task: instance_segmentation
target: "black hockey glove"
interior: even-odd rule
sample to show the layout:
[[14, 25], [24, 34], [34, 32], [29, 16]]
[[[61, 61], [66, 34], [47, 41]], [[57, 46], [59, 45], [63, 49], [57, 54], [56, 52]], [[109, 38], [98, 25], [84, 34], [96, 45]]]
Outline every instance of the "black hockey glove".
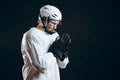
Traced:
[[65, 57], [69, 56], [68, 55], [67, 53], [68, 53], [69, 46], [71, 42], [70, 35], [66, 34], [68, 33], [63, 33], [63, 34], [58, 40], [57, 38], [55, 42], [52, 42], [54, 43], [50, 46], [49, 51], [50, 53], [51, 51], [54, 55], [54, 56], [58, 58], [62, 61], [66, 58]]

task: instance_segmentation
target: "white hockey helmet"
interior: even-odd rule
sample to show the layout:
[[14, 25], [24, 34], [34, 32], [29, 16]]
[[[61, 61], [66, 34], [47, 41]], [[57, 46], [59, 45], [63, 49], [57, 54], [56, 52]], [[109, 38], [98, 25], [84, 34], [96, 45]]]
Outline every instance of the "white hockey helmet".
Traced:
[[40, 17], [49, 17], [49, 19], [56, 20], [57, 20], [61, 21], [62, 19], [62, 15], [59, 9], [54, 6], [48, 5], [43, 6], [40, 10]]

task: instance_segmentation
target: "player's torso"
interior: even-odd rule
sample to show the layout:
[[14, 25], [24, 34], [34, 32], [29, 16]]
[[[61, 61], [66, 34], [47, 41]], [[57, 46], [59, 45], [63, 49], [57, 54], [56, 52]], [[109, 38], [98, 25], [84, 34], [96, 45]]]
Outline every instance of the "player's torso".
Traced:
[[40, 48], [38, 48], [42, 51], [40, 55], [45, 55], [43, 54], [47, 53], [48, 50], [50, 46], [55, 40], [58, 35], [57, 33], [51, 35], [43, 31], [39, 30], [36, 28], [31, 28], [31, 30], [30, 30], [32, 34], [33, 34], [37, 37], [34, 38], [37, 38], [38, 44], [39, 42]]

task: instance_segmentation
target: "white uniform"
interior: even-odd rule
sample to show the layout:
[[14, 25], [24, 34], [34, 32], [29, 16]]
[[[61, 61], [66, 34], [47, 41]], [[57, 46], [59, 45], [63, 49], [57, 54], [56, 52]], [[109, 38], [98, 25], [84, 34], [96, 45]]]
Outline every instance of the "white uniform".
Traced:
[[[69, 62], [68, 57], [63, 60], [65, 61], [61, 62], [58, 58], [57, 60], [56, 57], [55, 58], [52, 52], [47, 52], [51, 44], [55, 41], [56, 37], [60, 36], [57, 34], [59, 33], [55, 33], [51, 35], [45, 32], [33, 27], [34, 28], [32, 28], [23, 35], [21, 46], [21, 51], [23, 56], [24, 62], [24, 64], [22, 68], [23, 80], [60, 80], [59, 67], [61, 68], [65, 68], [66, 66]], [[36, 71], [36, 69], [34, 65], [32, 64], [36, 64], [37, 62], [39, 69], [40, 67], [43, 72], [44, 73], [38, 73], [38, 74], [33, 76], [33, 75]], [[33, 57], [33, 54], [35, 56]], [[35, 58], [36, 59], [32, 59], [34, 58]]]

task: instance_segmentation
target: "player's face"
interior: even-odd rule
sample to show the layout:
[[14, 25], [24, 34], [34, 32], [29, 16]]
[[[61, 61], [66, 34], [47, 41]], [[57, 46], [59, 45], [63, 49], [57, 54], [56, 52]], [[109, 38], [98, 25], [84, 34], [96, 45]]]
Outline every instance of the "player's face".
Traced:
[[50, 20], [48, 24], [47, 23], [47, 28], [46, 26], [47, 31], [52, 31], [56, 29], [59, 22], [60, 21], [54, 20]]

